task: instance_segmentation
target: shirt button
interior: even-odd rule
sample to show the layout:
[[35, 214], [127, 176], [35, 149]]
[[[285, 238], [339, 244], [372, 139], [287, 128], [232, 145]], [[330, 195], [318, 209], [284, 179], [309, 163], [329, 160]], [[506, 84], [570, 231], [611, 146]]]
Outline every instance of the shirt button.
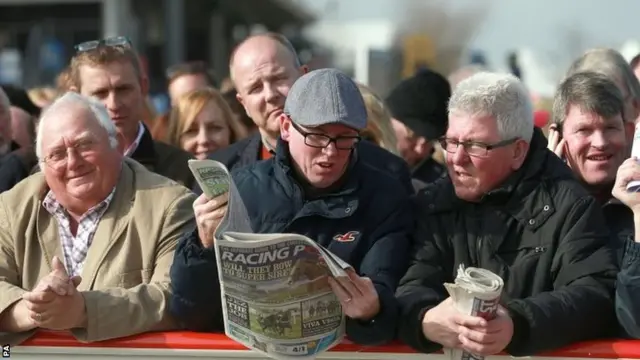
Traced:
[[345, 209], [345, 213], [347, 213], [347, 214], [351, 212], [351, 207], [350, 209], [349, 207]]
[[535, 224], [535, 220], [534, 219], [530, 219], [529, 222], [530, 225], [534, 225]]
[[550, 209], [549, 205], [545, 205], [543, 208], [543, 211], [548, 211]]

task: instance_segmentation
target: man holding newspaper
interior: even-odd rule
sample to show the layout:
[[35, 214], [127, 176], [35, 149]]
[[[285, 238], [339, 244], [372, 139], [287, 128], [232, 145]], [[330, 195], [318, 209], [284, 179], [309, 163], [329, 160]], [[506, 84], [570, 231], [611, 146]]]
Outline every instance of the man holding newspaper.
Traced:
[[[581, 185], [562, 161], [546, 148], [546, 140], [540, 131], [534, 130], [531, 103], [524, 85], [512, 75], [480, 73], [458, 84], [449, 102], [449, 127], [441, 144], [447, 152], [448, 177], [429, 185], [418, 196], [417, 246], [411, 266], [399, 285], [397, 294], [402, 310], [399, 338], [419, 351], [431, 352], [443, 347], [461, 349], [478, 357], [506, 351], [515, 356], [531, 355], [580, 341], [605, 337], [613, 334], [616, 328], [613, 293], [617, 270], [614, 252], [608, 246], [609, 236], [600, 207]], [[460, 265], [477, 267], [498, 275], [505, 282], [501, 299], [490, 293], [497, 302], [481, 296], [503, 286], [499, 280], [484, 293], [477, 291], [480, 307], [463, 313], [458, 301], [461, 296], [447, 283], [470, 277], [459, 270]], [[492, 277], [479, 274], [486, 280]]]
[[[323, 69], [311, 72], [299, 78], [288, 93], [283, 114], [279, 116], [281, 135], [273, 158], [233, 171], [232, 178], [245, 206], [255, 233], [294, 233], [304, 235], [323, 246], [353, 267], [346, 278], [332, 278], [329, 282], [347, 318], [346, 332], [350, 339], [360, 344], [379, 344], [395, 338], [398, 312], [394, 291], [408, 264], [409, 237], [414, 221], [407, 192], [398, 180], [360, 161], [356, 147], [360, 139], [358, 132], [366, 126], [367, 117], [364, 102], [356, 85], [348, 76], [334, 69]], [[196, 212], [198, 231], [186, 235], [179, 245], [171, 272], [173, 291], [171, 311], [188, 329], [221, 331], [222, 315], [218, 273], [213, 236], [222, 214], [226, 213], [228, 194], [217, 198], [200, 200]]]

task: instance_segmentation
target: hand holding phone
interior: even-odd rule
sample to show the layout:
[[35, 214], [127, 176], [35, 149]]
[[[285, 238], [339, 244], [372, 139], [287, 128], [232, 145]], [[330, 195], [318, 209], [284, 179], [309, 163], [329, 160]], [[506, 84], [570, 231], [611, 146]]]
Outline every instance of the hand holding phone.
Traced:
[[566, 147], [566, 140], [562, 138], [560, 126], [556, 124], [552, 124], [549, 126], [548, 141], [548, 149], [555, 153], [558, 157], [566, 161], [564, 152]]

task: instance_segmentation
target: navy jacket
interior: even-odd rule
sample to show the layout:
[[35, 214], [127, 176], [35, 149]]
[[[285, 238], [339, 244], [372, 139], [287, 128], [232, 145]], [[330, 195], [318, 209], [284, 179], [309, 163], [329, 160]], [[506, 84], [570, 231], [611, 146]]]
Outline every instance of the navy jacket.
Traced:
[[[301, 187], [295, 179], [289, 158], [288, 146], [280, 141], [274, 158], [258, 162], [231, 173], [248, 212], [255, 233], [298, 233], [313, 239], [353, 266], [359, 275], [369, 277], [373, 282], [380, 298], [381, 312], [370, 322], [364, 323], [347, 319], [347, 334], [352, 341], [362, 344], [380, 344], [395, 338], [399, 311], [394, 294], [397, 283], [406, 270], [410, 245], [409, 235], [412, 231], [414, 222], [408, 193], [396, 179], [358, 160], [355, 153], [343, 186], [338, 191], [312, 199], [306, 198]], [[223, 327], [217, 271], [214, 249], [203, 249], [195, 232], [185, 236], [178, 245], [171, 273], [173, 296], [169, 310], [188, 329], [199, 331], [221, 331]], [[354, 237], [354, 241], [334, 241], [349, 233]]]

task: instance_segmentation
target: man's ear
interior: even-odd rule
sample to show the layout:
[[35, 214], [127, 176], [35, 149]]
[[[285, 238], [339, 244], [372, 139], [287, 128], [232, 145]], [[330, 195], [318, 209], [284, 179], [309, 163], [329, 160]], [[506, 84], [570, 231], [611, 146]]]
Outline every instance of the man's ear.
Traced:
[[74, 85], [71, 85], [68, 89], [68, 91], [73, 92], [80, 93], [80, 92], [79, 88]]
[[280, 136], [283, 141], [288, 141], [291, 135], [291, 121], [289, 117], [285, 114], [281, 114], [279, 117], [280, 125]]
[[299, 68], [300, 70], [303, 75], [308, 73], [309, 71], [309, 67], [307, 65], [303, 65]]
[[243, 97], [236, 91], [236, 98], [241, 105], [242, 105], [244, 110], [245, 110], [246, 115], [250, 118], [251, 118], [251, 116], [248, 111], [245, 105]]
[[512, 161], [513, 167], [512, 165], [513, 170], [517, 170], [521, 167], [525, 160], [529, 150], [530, 144], [523, 140], [519, 138], [515, 143]]

